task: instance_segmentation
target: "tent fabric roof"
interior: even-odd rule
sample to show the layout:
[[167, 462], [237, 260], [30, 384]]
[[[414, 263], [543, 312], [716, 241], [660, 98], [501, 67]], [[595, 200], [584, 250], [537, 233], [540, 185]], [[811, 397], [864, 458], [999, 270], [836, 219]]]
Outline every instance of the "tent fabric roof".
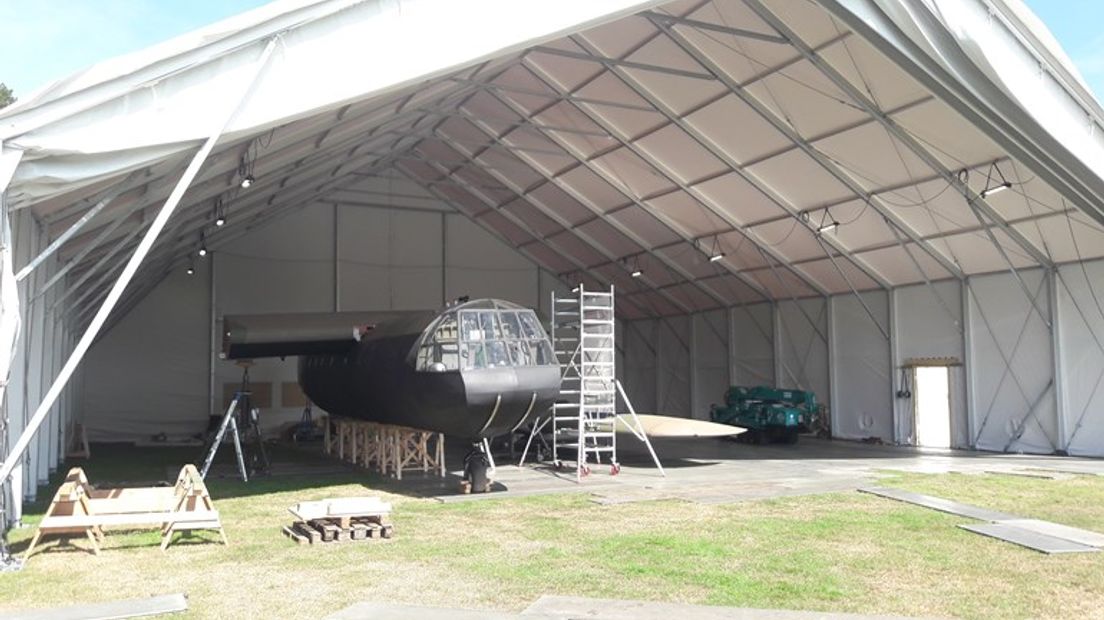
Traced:
[[[868, 290], [1104, 257], [1104, 136], [1101, 109], [1050, 35], [1018, 0], [685, 0], [665, 3], [606, 0], [581, 3], [284, 0], [58, 82], [0, 113], [0, 173], [12, 172], [5, 199], [11, 209], [31, 209], [55, 239], [95, 208], [93, 217], [58, 250], [88, 305], [98, 301], [96, 274], [136, 241], [210, 127], [209, 115], [225, 115], [229, 94], [272, 39], [278, 48], [143, 268], [138, 297], [203, 240], [213, 248], [256, 226], [311, 202], [333, 200], [380, 176], [405, 195], [440, 199], [563, 278], [619, 288], [627, 318], [677, 314], [752, 302]], [[215, 229], [212, 213], [224, 208], [232, 225]], [[238, 186], [245, 173], [258, 179], [247, 191]]]

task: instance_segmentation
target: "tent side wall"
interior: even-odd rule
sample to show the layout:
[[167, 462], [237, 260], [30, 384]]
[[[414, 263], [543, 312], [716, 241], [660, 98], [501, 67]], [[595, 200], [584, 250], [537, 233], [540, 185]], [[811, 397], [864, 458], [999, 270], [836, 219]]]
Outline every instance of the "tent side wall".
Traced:
[[[834, 437], [845, 439], [877, 438], [889, 443], [914, 444], [911, 401], [894, 397], [901, 385], [901, 367], [915, 358], [950, 358], [963, 364], [951, 368], [951, 442], [954, 447], [1003, 452], [1051, 453], [1064, 452], [1080, 456], [1104, 456], [1104, 308], [1097, 283], [1104, 280], [1104, 260], [1064, 265], [1053, 273], [1037, 269], [972, 276], [965, 281], [944, 281], [871, 292], [841, 295], [729, 308], [731, 334], [723, 337], [712, 328], [717, 312], [630, 322], [625, 329], [627, 389], [639, 409], [686, 417], [707, 417], [710, 403], [721, 402], [726, 385], [773, 385], [814, 390], [820, 402], [830, 405]], [[692, 331], [694, 355], [687, 357], [677, 336]], [[727, 382], [719, 380], [717, 368], [726, 363], [729, 369]], [[716, 349], [727, 342], [731, 344], [723, 357]], [[1023, 286], [1031, 292], [1036, 303], [1029, 301]]]
[[[74, 319], [63, 297], [64, 287], [52, 287], [39, 297], [39, 293], [59, 268], [57, 257], [50, 257], [19, 284], [19, 299], [23, 314], [20, 336], [13, 356], [9, 385], [12, 389], [5, 390], [9, 415], [8, 440], [10, 446], [23, 430], [74, 344], [71, 328]], [[38, 485], [45, 483], [64, 458], [83, 376], [79, 373], [64, 391], [29, 448], [25, 457], [12, 476], [14, 497], [22, 494], [33, 499]], [[17, 265], [26, 264], [46, 247], [45, 236], [41, 226], [29, 211], [20, 211], [12, 214], [11, 223], [14, 240], [14, 257]], [[17, 520], [21, 517], [21, 507], [15, 501], [10, 519]]]
[[[152, 436], [163, 432], [171, 439], [182, 439], [204, 430], [208, 413], [222, 413], [226, 391], [239, 385], [242, 371], [230, 362], [218, 360], [212, 345], [222, 328], [210, 322], [226, 314], [363, 310], [400, 310], [434, 308], [461, 295], [498, 297], [546, 310], [551, 288], [564, 289], [557, 279], [493, 237], [463, 215], [441, 210], [365, 206], [361, 204], [314, 203], [259, 229], [202, 259], [195, 258], [196, 274], [188, 277], [181, 268], [172, 273], [91, 350], [87, 365], [88, 385], [81, 405], [85, 423], [93, 440], [149, 441]], [[249, 374], [254, 387], [269, 390], [258, 401], [272, 403], [264, 411], [263, 426], [268, 433], [299, 419], [302, 409], [297, 394], [296, 359], [257, 359]]]

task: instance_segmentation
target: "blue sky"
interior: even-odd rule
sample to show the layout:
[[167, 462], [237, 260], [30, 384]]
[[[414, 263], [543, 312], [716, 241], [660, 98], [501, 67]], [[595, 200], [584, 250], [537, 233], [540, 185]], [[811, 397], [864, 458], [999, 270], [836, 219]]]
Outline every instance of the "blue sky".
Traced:
[[[240, 12], [265, 4], [267, 0], [0, 0], [0, 79], [18, 94], [27, 94], [50, 81], [63, 77], [104, 59], [140, 49]], [[1025, 0], [1053, 31], [1100, 99], [1104, 94], [1104, 0]]]
[[1098, 99], [1104, 99], [1104, 11], [1104, 3], [1100, 0], [1024, 0], [1028, 5], [1047, 25], [1081, 72]]
[[141, 49], [222, 19], [265, 4], [269, 0], [0, 0], [0, 80], [14, 90], [17, 97], [103, 60]]

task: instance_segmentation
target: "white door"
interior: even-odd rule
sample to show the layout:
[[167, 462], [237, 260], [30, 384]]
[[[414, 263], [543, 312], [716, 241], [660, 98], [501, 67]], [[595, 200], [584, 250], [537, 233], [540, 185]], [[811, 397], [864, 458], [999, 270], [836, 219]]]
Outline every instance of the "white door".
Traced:
[[915, 406], [914, 411], [917, 445], [925, 447], [949, 448], [951, 444], [950, 388], [949, 367], [916, 367], [915, 372], [914, 390]]

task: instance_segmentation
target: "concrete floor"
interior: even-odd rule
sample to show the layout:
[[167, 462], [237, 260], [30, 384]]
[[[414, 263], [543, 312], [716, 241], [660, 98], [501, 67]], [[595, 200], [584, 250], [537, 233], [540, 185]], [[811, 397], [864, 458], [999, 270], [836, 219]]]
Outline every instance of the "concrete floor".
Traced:
[[706, 503], [725, 503], [762, 498], [850, 490], [873, 484], [877, 470], [895, 470], [930, 473], [959, 472], [1059, 477], [1070, 473], [1104, 475], [1104, 460], [943, 450], [930, 450], [802, 437], [797, 445], [750, 445], [719, 438], [652, 441], [666, 471], [665, 477], [653, 466], [643, 444], [630, 437], [621, 442], [621, 473], [611, 477], [608, 466], [592, 467], [593, 472], [578, 483], [573, 470], [558, 472], [545, 463], [528, 464], [522, 467], [504, 462], [505, 455], [499, 455], [494, 491], [486, 494], [464, 495], [457, 493], [459, 471], [455, 470], [464, 456], [452, 446], [447, 460], [451, 472], [448, 480], [409, 474], [391, 488], [396, 492], [435, 497], [443, 502], [470, 501], [554, 493], [590, 493], [598, 503], [617, 503], [670, 498]]

